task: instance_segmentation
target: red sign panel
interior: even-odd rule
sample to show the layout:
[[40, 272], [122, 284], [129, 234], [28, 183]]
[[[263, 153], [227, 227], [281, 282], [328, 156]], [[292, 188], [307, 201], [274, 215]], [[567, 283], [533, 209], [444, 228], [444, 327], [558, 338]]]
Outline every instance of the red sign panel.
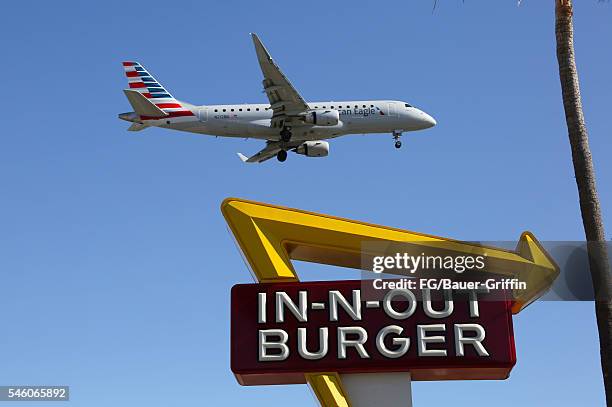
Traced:
[[231, 294], [232, 309], [231, 328], [231, 367], [239, 382], [246, 385], [305, 383], [304, 373], [313, 372], [365, 373], [382, 372], [411, 372], [413, 380], [494, 379], [506, 379], [516, 361], [511, 314], [511, 302], [502, 300], [487, 300], [486, 294], [447, 292], [445, 297], [432, 293], [398, 288], [384, 291], [376, 290], [376, 296], [372, 296], [372, 285], [366, 280], [333, 281], [234, 285]]

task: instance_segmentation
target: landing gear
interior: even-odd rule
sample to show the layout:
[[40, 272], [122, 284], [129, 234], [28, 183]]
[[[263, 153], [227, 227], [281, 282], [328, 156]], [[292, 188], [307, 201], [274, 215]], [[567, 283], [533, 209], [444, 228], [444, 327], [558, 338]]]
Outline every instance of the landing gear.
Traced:
[[395, 141], [395, 148], [397, 149], [401, 148], [402, 144], [402, 143], [400, 140], [400, 138], [402, 134], [402, 132], [398, 130], [394, 130], [392, 134]]
[[290, 127], [283, 127], [283, 128], [280, 133], [281, 139], [283, 142], [287, 142], [290, 141], [292, 134], [290, 130]]
[[287, 151], [283, 150], [280, 150], [277, 154], [277, 158], [279, 162], [283, 162], [286, 161], [287, 157]]

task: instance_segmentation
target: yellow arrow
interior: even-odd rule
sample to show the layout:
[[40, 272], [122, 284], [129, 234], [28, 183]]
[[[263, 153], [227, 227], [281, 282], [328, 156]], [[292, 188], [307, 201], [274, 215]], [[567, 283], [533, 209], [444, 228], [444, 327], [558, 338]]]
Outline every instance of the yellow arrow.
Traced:
[[421, 250], [427, 250], [427, 254], [480, 255], [486, 256], [486, 272], [509, 278], [516, 278], [527, 283], [527, 290], [515, 290], [513, 313], [517, 313], [544, 293], [550, 286], [559, 273], [558, 268], [532, 234], [526, 231], [522, 234], [515, 251], [496, 248], [382, 226], [294, 209], [228, 197], [221, 205], [222, 212], [254, 274], [260, 282], [297, 281], [298, 278], [290, 259], [361, 269], [363, 257], [385, 254], [370, 246], [383, 247], [388, 254], [389, 245], [363, 245], [366, 241], [409, 246]]

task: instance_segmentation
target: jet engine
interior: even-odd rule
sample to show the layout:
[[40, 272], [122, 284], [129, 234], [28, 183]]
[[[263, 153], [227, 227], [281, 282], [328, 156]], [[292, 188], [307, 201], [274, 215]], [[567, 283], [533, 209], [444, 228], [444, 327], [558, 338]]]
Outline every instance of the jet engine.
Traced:
[[297, 154], [301, 154], [310, 157], [323, 157], [329, 155], [329, 143], [325, 141], [307, 141], [293, 149]]
[[304, 117], [304, 122], [310, 124], [322, 126], [333, 126], [338, 124], [340, 120], [339, 111], [331, 109], [327, 110], [312, 110], [307, 113]]

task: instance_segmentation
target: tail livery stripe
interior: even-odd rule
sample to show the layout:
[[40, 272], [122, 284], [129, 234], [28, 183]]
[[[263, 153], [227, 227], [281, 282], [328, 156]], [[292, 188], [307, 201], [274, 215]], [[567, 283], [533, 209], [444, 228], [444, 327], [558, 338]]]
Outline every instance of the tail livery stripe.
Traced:
[[[128, 82], [129, 88], [139, 92], [166, 113], [168, 113], [168, 117], [173, 117], [194, 116], [193, 112], [187, 109], [168, 92], [144, 67], [137, 62], [127, 61], [122, 63]], [[154, 117], [142, 116], [141, 119], [146, 120], [159, 119]]]
[[156, 105], [161, 109], [168, 108], [183, 108], [181, 107], [183, 106], [178, 103], [160, 103]]
[[[171, 111], [173, 112], [168, 112], [168, 116], [164, 117], [167, 118], [180, 117], [189, 116], [193, 116], [193, 113], [190, 111]], [[141, 117], [142, 120], [158, 120], [159, 118], [160, 117], [142, 116]]]

